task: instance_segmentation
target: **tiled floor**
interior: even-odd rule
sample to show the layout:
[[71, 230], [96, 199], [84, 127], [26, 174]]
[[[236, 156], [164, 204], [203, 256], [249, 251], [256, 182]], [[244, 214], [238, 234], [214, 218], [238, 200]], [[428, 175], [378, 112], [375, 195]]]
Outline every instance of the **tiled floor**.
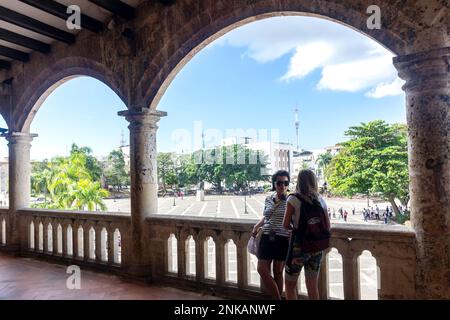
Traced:
[[117, 276], [89, 271], [81, 270], [81, 290], [68, 290], [66, 283], [71, 274], [66, 274], [66, 267], [28, 258], [16, 258], [0, 253], [0, 299], [17, 300], [68, 300], [99, 300], [103, 299], [114, 300], [197, 300], [214, 299], [214, 297], [171, 288], [128, 282]]

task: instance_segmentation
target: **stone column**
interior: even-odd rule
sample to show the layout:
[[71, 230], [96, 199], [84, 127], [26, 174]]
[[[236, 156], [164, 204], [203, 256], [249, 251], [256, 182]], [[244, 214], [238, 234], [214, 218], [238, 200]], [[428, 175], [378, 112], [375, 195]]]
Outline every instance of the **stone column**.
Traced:
[[158, 189], [157, 170], [157, 155], [156, 144], [157, 124], [161, 118], [167, 116], [166, 112], [151, 110], [147, 108], [141, 108], [119, 112], [119, 116], [124, 116], [130, 123], [129, 127], [130, 131], [130, 164], [131, 186], [131, 234], [132, 240], [129, 272], [137, 276], [144, 276], [150, 273], [151, 254], [149, 248], [150, 241], [149, 235], [145, 234], [145, 218], [152, 214], [156, 214], [158, 209], [157, 204], [157, 193]]
[[31, 172], [30, 155], [31, 143], [36, 134], [23, 133], [19, 132], [13, 132], [2, 135], [8, 140], [9, 154], [9, 222], [7, 226], [7, 243], [9, 250], [16, 251], [20, 250], [21, 237], [26, 237], [27, 230], [21, 230], [17, 216], [17, 210], [29, 207], [31, 187]]
[[406, 103], [409, 141], [409, 164], [411, 207], [411, 221], [416, 233], [417, 251], [416, 292], [418, 298], [450, 298], [449, 282], [450, 276], [450, 148], [450, 47], [415, 54], [396, 57], [394, 63], [399, 72], [399, 76], [405, 80]]

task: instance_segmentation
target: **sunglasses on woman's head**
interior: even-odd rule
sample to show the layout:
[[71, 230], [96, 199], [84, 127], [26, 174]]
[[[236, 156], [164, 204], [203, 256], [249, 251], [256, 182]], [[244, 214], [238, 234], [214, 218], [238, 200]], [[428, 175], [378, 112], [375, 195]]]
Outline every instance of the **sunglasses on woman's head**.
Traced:
[[289, 181], [277, 181], [276, 184], [277, 186], [281, 186], [283, 185], [287, 187], [288, 185], [289, 187]]

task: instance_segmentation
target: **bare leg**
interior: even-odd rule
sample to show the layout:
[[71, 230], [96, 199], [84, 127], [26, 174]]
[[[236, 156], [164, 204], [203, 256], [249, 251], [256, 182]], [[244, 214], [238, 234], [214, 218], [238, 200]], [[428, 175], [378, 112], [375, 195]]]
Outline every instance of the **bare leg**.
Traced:
[[273, 264], [273, 271], [274, 279], [277, 285], [280, 296], [281, 297], [283, 290], [283, 277], [284, 265], [284, 261], [274, 261]]
[[309, 299], [312, 300], [319, 300], [318, 280], [319, 275], [318, 273], [308, 274], [307, 275], [305, 271], [305, 281], [307, 289]]
[[285, 283], [286, 299], [289, 300], [297, 300], [298, 296], [297, 295], [297, 281], [292, 281], [286, 280]]
[[258, 263], [257, 270], [260, 275], [268, 294], [269, 294], [275, 299], [280, 300], [281, 298], [278, 288], [277, 284], [272, 276], [271, 277], [270, 270], [271, 260], [258, 260]]

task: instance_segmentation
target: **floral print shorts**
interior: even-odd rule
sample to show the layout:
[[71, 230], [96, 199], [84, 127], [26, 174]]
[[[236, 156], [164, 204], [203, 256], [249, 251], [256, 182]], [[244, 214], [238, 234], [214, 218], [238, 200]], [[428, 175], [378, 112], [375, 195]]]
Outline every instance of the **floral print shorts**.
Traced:
[[300, 247], [295, 243], [290, 246], [286, 262], [285, 271], [285, 276], [286, 280], [291, 281], [297, 281], [303, 267], [305, 268], [305, 276], [312, 276], [317, 275], [320, 269], [321, 261], [322, 261], [323, 251], [308, 253], [302, 252]]

